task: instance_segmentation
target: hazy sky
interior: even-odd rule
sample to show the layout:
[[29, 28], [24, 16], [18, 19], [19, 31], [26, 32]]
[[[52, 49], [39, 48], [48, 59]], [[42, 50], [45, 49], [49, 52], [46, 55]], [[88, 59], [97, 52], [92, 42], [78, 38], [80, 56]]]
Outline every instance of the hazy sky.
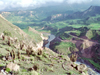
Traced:
[[100, 0], [0, 0], [0, 10], [5, 9], [3, 8], [9, 7], [9, 6], [14, 8], [15, 7], [23, 7], [34, 6], [34, 7], [38, 6], [42, 6], [42, 5], [47, 3], [48, 2], [55, 2], [60, 3], [65, 2], [70, 4], [79, 3], [77, 4], [86, 3], [91, 3], [89, 2], [95, 3], [93, 2], [97, 3], [100, 2]]

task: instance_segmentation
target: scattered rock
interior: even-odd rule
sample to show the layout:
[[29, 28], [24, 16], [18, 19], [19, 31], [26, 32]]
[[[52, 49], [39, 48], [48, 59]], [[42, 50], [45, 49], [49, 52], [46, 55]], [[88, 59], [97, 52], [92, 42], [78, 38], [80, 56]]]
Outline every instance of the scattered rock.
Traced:
[[3, 35], [4, 37], [4, 33], [1, 33], [0, 37], [1, 39]]
[[82, 72], [82, 75], [89, 75], [86, 73]]
[[75, 68], [77, 65], [73, 63], [73, 64], [70, 65]]
[[73, 64], [69, 61], [65, 61], [62, 65], [62, 68], [67, 71], [69, 70], [73, 70], [73, 67], [70, 65]]
[[0, 75], [5, 75], [2, 73], [0, 73]]
[[18, 38], [14, 38], [14, 42], [17, 43], [18, 42]]
[[77, 66], [77, 70], [81, 72], [85, 71], [87, 68], [87, 66], [85, 64], [81, 64]]
[[6, 58], [4, 57], [1, 59], [4, 61], [6, 61]]
[[18, 65], [11, 62], [7, 64], [6, 68], [8, 68], [12, 71], [18, 71], [20, 69], [20, 65], [19, 67]]

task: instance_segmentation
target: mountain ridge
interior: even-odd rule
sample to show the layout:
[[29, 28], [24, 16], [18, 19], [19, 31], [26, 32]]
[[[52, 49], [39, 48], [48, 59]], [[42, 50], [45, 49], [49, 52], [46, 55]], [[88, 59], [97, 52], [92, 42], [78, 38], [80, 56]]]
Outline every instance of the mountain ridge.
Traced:
[[[58, 20], [56, 19], [60, 20], [73, 19], [79, 19], [86, 18], [92, 16], [96, 16], [96, 14], [99, 14], [100, 16], [100, 14], [99, 10], [100, 12], [100, 6], [90, 6], [88, 9], [82, 12], [78, 11], [79, 12], [75, 12], [71, 14], [65, 15], [66, 14], [61, 14], [61, 16], [59, 18], [55, 15], [52, 16], [45, 19], [48, 19], [49, 22], [51, 19], [51, 21], [54, 20]], [[55, 16], [55, 18], [52, 17]]]

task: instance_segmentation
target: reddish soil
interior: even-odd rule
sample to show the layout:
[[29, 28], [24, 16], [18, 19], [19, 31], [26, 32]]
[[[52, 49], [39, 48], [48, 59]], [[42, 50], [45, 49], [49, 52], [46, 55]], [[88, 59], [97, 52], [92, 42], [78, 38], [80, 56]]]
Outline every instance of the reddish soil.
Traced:
[[[91, 51], [91, 48], [97, 44], [100, 44], [98, 42], [87, 39], [85, 36], [80, 38], [76, 36], [69, 34], [70, 35], [74, 37], [72, 38], [76, 38], [80, 40], [74, 40], [76, 39], [72, 40], [74, 39], [68, 40], [63, 40], [58, 37], [55, 39], [57, 39], [64, 42], [71, 42], [75, 44], [77, 48], [82, 54], [82, 56], [88, 58], [93, 58], [91, 57], [95, 54]], [[81, 46], [82, 46], [82, 47], [81, 48]]]

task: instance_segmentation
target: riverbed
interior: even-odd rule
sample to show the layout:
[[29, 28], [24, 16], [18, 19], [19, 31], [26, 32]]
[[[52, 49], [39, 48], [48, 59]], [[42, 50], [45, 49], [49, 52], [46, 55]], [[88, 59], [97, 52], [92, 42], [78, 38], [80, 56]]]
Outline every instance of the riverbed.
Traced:
[[49, 34], [48, 39], [48, 44], [45, 45], [45, 47], [49, 48], [50, 43], [54, 38], [55, 40], [55, 35], [51, 34]]

